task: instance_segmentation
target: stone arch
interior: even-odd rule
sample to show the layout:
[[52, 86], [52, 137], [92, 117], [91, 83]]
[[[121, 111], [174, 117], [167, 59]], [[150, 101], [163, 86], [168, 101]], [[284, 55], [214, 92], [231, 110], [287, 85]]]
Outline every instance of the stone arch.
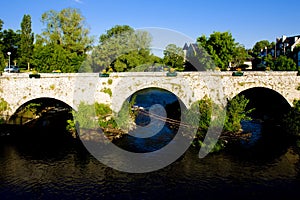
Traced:
[[124, 101], [133, 94], [137, 92], [138, 91], [149, 88], [156, 88], [168, 91], [172, 93], [177, 96], [178, 100], [187, 108], [189, 108], [190, 104], [195, 101], [196, 101], [195, 98], [192, 93], [187, 93], [185, 89], [186, 89], [187, 86], [181, 84], [176, 82], [171, 82], [167, 80], [156, 78], [151, 78], [151, 80], [147, 79], [147, 77], [143, 79], [140, 79], [139, 81], [127, 83], [125, 79], [120, 81], [116, 86], [114, 89], [112, 97], [112, 110], [116, 112], [118, 112], [121, 108]]
[[279, 94], [286, 99], [289, 104], [292, 105], [282, 92], [279, 91], [281, 90], [278, 90], [272, 86], [270, 85], [257, 86], [249, 85], [243, 85], [243, 83], [241, 83], [240, 87], [235, 87], [235, 92], [231, 93], [229, 96], [229, 98], [232, 98], [236, 96], [242, 92], [250, 89], [259, 88], [263, 88], [272, 90], [277, 93]]
[[268, 79], [265, 79], [265, 77], [258, 77], [257, 79], [241, 80], [237, 82], [232, 81], [235, 79], [231, 79], [230, 84], [234, 85], [233, 86], [232, 88], [225, 88], [227, 97], [231, 99], [232, 98], [233, 98], [240, 93], [246, 90], [259, 87], [266, 88], [272, 90], [276, 92], [286, 99], [286, 101], [291, 105], [289, 106], [293, 106], [293, 102], [295, 97], [295, 93], [299, 92], [295, 90], [295, 86], [293, 81], [292, 81], [285, 84], [281, 84], [275, 81], [270, 84], [269, 82], [268, 84]]
[[29, 103], [30, 102], [32, 102], [40, 100], [44, 100], [48, 99], [52, 101], [55, 101], [60, 102], [65, 106], [67, 106], [73, 110], [76, 110], [71, 105], [63, 100], [53, 97], [32, 97], [34, 98], [23, 99], [20, 101], [19, 101], [18, 105], [17, 105], [12, 109], [11, 110], [11, 116], [15, 114], [21, 107]]
[[140, 92], [148, 90], [160, 90], [170, 93], [170, 94], [175, 96], [176, 97], [178, 102], [179, 102], [181, 109], [186, 109], [187, 107], [177, 95], [173, 92], [167, 89], [161, 87], [153, 86], [147, 86], [149, 87], [144, 87], [141, 89], [135, 91], [129, 96], [125, 97], [124, 101], [129, 100], [129, 98], [133, 96], [134, 94], [138, 94]]
[[253, 115], [256, 115], [256, 117], [271, 118], [278, 119], [284, 115], [288, 111], [291, 106], [289, 101], [279, 92], [269, 87], [251, 87], [249, 88], [241, 91], [235, 96], [239, 95], [243, 95], [250, 100], [250, 101], [247, 107], [250, 108], [255, 108]]

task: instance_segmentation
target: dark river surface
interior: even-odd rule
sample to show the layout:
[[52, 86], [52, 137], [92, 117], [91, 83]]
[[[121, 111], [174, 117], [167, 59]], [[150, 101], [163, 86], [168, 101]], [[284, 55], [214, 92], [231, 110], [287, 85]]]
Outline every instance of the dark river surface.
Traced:
[[[291, 140], [281, 136], [280, 128], [271, 130], [266, 135], [260, 122], [253, 121], [251, 122], [243, 122], [244, 129], [253, 133], [250, 141], [231, 146], [218, 153], [213, 153], [201, 159], [198, 158], [198, 149], [191, 146], [181, 158], [164, 168], [153, 172], [136, 174], [117, 171], [103, 164], [96, 159], [85, 149], [80, 140], [75, 140], [65, 137], [60, 137], [65, 133], [45, 134], [41, 131], [37, 137], [25, 132], [20, 132], [15, 137], [3, 133], [0, 137], [0, 199], [226, 199], [230, 198], [253, 199], [281, 199], [298, 198], [300, 194], [300, 141]], [[129, 149], [133, 147], [141, 150], [150, 151], [155, 146], [156, 136], [145, 146], [145, 140], [137, 139], [133, 137], [125, 137], [118, 142]], [[165, 127], [158, 135], [171, 139], [172, 132], [169, 127]]]

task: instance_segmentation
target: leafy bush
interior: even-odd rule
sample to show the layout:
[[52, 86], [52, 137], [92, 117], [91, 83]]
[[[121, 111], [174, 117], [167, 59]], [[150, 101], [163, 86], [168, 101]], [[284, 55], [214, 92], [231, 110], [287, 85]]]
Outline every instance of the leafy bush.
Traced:
[[273, 70], [280, 71], [297, 71], [297, 66], [293, 59], [289, 58], [285, 56], [282, 55], [280, 56], [274, 61], [274, 65], [271, 66], [272, 71]]
[[295, 136], [300, 136], [300, 100], [294, 100], [293, 105], [293, 106], [288, 113], [284, 116], [283, 121], [283, 125], [287, 133], [288, 133]]
[[4, 123], [5, 119], [3, 115], [4, 115], [4, 112], [10, 110], [10, 108], [7, 102], [2, 98], [0, 98], [0, 116], [1, 114], [0, 119], [0, 124]]
[[247, 111], [246, 108], [246, 107], [249, 102], [250, 101], [243, 96], [245, 95], [239, 95], [228, 101], [227, 106], [227, 112], [223, 131], [238, 132], [241, 128], [241, 121], [244, 120], [251, 120], [251, 118], [247, 115], [249, 114], [254, 110], [252, 109]]
[[[193, 126], [199, 127], [192, 145], [197, 146], [203, 146], [203, 140], [207, 132], [209, 127], [213, 128], [218, 127], [224, 122], [217, 118], [212, 121], [212, 110], [214, 107], [214, 112], [220, 112], [221, 107], [213, 103], [211, 99], [206, 96], [203, 99], [193, 103], [191, 107], [185, 116], [188, 123]], [[241, 96], [237, 96], [231, 100], [228, 101], [227, 109], [227, 113], [225, 119], [225, 123], [223, 128], [223, 132], [238, 132], [241, 128], [241, 120], [250, 120], [250, 116], [249, 118], [248, 115], [253, 109], [246, 111], [246, 107], [249, 102], [242, 94]], [[212, 152], [216, 152], [224, 148], [227, 141], [223, 140], [221, 136], [217, 143], [210, 143], [216, 145], [212, 148]], [[216, 138], [211, 138], [212, 141]], [[210, 138], [207, 139], [210, 140]]]

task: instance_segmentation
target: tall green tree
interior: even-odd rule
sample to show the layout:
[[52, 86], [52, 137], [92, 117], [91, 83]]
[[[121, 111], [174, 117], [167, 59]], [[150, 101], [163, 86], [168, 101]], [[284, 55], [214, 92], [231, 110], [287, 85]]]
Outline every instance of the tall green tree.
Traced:
[[236, 43], [234, 39], [231, 34], [232, 33], [226, 32], [213, 32], [208, 38], [204, 35], [203, 35], [197, 39], [198, 45], [204, 48], [211, 57], [215, 63], [215, 65], [223, 70], [226, 70], [230, 62], [237, 61], [235, 57], [236, 56], [240, 55], [240, 54], [236, 52], [239, 51], [241, 47], [238, 43]]
[[31, 16], [29, 15], [24, 15], [21, 24], [21, 30], [19, 50], [20, 59], [19, 62], [19, 66], [29, 67], [32, 58], [34, 45], [33, 46], [34, 38], [34, 34], [32, 33], [31, 22]]
[[103, 44], [108, 40], [115, 37], [118, 37], [124, 34], [132, 34], [134, 33], [134, 29], [131, 27], [127, 25], [117, 25], [111, 28], [112, 29], [107, 30], [105, 34], [100, 35], [99, 40], [99, 44]]
[[203, 46], [196, 44], [191, 44], [188, 48], [185, 53], [185, 62], [184, 60], [185, 70], [188, 71], [203, 71], [213, 69], [217, 68], [213, 60], [209, 54], [205, 49]]
[[234, 65], [235, 66], [239, 66], [243, 65], [244, 61], [245, 61], [250, 58], [250, 54], [249, 56], [248, 52], [243, 45], [237, 44], [237, 46], [236, 47], [233, 55], [232, 62]]
[[4, 49], [2, 42], [3, 44], [3, 34], [2, 32], [3, 22], [0, 18], [0, 70], [2, 71], [5, 65], [5, 60], [3, 52], [3, 47]]
[[37, 35], [35, 48], [34, 55], [34, 63], [36, 67], [39, 71], [45, 71], [49, 72], [50, 70], [57, 69], [61, 70], [63, 72], [78, 72], [79, 68], [86, 57], [86, 54], [91, 48], [93, 40], [89, 35], [89, 30], [86, 25], [84, 17], [81, 15], [79, 10], [72, 8], [67, 8], [57, 12], [53, 10], [46, 12], [42, 15], [42, 22], [46, 27], [41, 35]]
[[154, 55], [150, 53], [150, 50], [146, 49], [140, 49], [138, 50], [134, 50], [124, 54], [118, 57], [111, 65], [112, 69], [118, 72], [131, 71], [143, 71], [147, 69], [151, 66], [155, 66], [155, 63], [160, 63], [161, 59]]
[[170, 44], [168, 45], [167, 45], [163, 53], [164, 53], [164, 57], [163, 60], [164, 64], [169, 66], [173, 68], [175, 68], [180, 71], [183, 71], [184, 69], [184, 52], [182, 48], [177, 46], [174, 44]]
[[19, 58], [19, 54], [18, 49], [20, 41], [20, 34], [18, 30], [15, 32], [14, 30], [10, 29], [6, 30], [5, 29], [2, 33], [2, 51], [4, 55], [5, 59], [5, 63], [7, 66], [9, 55], [8, 57], [7, 52], [11, 52], [10, 58], [11, 64], [14, 64], [14, 60], [18, 65], [17, 59]]
[[91, 57], [93, 65], [91, 67], [94, 72], [98, 72], [104, 69], [112, 68], [115, 71], [121, 72], [130, 70], [138, 66], [147, 63], [156, 61], [150, 51], [150, 46], [151, 38], [148, 32], [142, 31], [136, 31], [128, 25], [118, 25], [113, 27], [104, 34], [100, 36], [99, 43], [94, 49]]

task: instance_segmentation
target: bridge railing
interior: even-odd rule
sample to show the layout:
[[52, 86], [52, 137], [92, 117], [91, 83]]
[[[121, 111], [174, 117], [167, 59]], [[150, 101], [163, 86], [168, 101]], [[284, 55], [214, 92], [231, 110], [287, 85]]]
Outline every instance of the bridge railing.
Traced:
[[[110, 77], [166, 77], [166, 72], [114, 72], [110, 74]], [[297, 76], [299, 72], [295, 71], [245, 71], [243, 75], [248, 76]], [[72, 77], [76, 78], [77, 77], [99, 77], [99, 73], [39, 73], [41, 76], [41, 78], [55, 78]], [[232, 71], [195, 71], [197, 72], [192, 71], [190, 72], [179, 72], [177, 73], [179, 77], [184, 76], [194, 75], [207, 76], [232, 76]], [[29, 80], [29, 73], [2, 73], [4, 74], [0, 75], [0, 79], [3, 78], [13, 77], [14, 78], [28, 78]]]

